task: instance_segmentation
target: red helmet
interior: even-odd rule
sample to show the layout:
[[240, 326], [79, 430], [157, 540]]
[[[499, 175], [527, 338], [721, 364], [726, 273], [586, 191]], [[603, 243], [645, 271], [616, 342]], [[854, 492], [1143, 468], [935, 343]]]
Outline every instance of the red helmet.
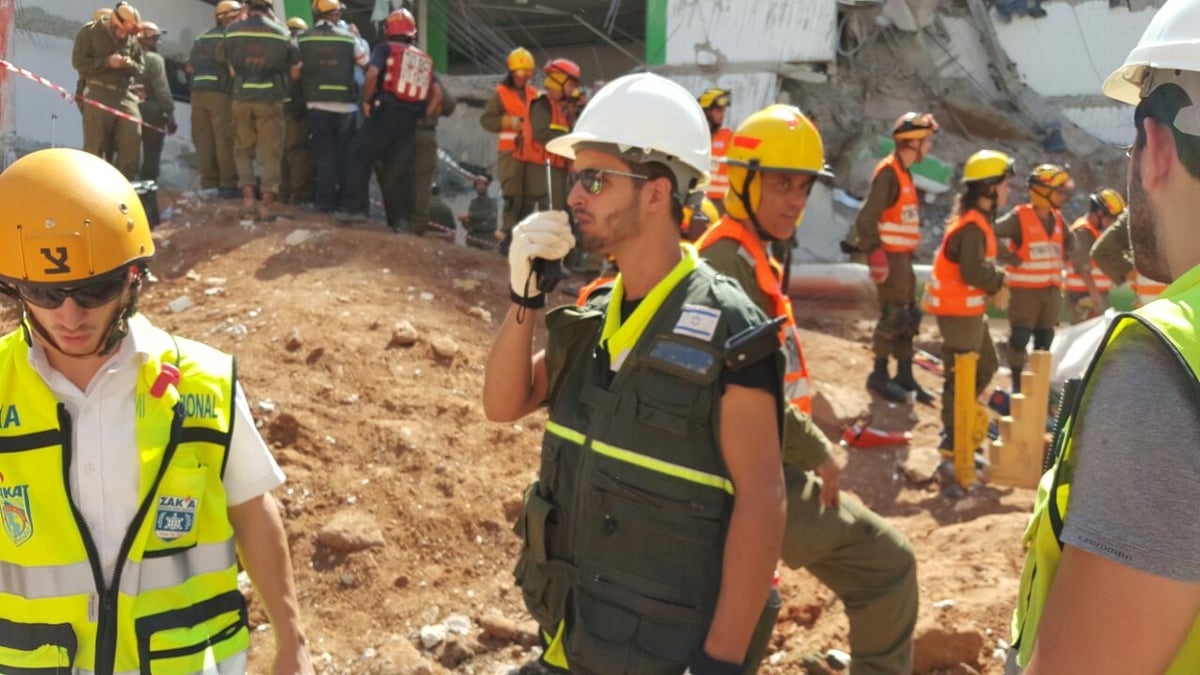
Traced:
[[416, 36], [417, 32], [416, 23], [411, 13], [406, 9], [401, 8], [393, 11], [387, 16], [385, 23], [385, 32], [387, 37], [404, 37], [411, 38]]
[[568, 59], [562, 58], [556, 58], [547, 62], [544, 67], [544, 71], [548, 74], [555, 72], [560, 72], [578, 81], [581, 77], [581, 71], [579, 66], [574, 62]]

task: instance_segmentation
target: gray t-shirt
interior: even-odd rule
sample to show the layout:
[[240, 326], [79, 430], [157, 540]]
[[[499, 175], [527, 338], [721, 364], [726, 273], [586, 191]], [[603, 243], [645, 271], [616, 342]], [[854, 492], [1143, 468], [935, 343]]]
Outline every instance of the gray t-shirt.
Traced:
[[1080, 408], [1074, 452], [1076, 470], [1062, 537], [1063, 542], [1143, 572], [1191, 583], [1200, 583], [1200, 518], [1196, 507], [1200, 488], [1200, 403], [1189, 371], [1157, 336], [1143, 325], [1128, 326], [1100, 358], [1092, 382]]

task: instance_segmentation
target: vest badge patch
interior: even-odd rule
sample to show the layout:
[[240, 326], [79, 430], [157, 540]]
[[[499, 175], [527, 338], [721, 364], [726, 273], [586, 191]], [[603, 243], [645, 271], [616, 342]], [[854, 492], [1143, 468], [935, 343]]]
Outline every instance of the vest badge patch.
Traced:
[[716, 330], [721, 314], [721, 310], [701, 305], [691, 304], [685, 304], [679, 319], [673, 329], [673, 333], [701, 339], [710, 342]]
[[174, 540], [189, 534], [194, 527], [196, 512], [196, 499], [192, 497], [160, 496], [158, 502], [155, 520], [155, 535], [160, 539], [166, 541]]
[[29, 485], [8, 486], [0, 485], [0, 521], [6, 534], [16, 547], [28, 541], [33, 535], [32, 511], [29, 499]]

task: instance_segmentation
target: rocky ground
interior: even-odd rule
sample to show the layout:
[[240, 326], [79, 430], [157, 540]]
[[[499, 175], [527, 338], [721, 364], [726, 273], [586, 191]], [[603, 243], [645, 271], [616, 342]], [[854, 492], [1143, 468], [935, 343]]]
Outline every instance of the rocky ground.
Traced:
[[[544, 413], [512, 425], [487, 422], [480, 403], [484, 360], [507, 304], [507, 268], [500, 256], [453, 245], [448, 238], [395, 235], [378, 226], [350, 229], [294, 211], [250, 231], [239, 226], [235, 204], [176, 201], [174, 218], [154, 232], [159, 249], [141, 308], [160, 326], [237, 354], [242, 381], [260, 427], [289, 479], [276, 495], [283, 506], [299, 591], [318, 673], [447, 674], [505, 675], [534, 655], [533, 627], [510, 577], [519, 542], [512, 532], [523, 488], [536, 472]], [[1034, 492], [988, 488], [959, 501], [943, 497], [928, 478], [936, 464], [937, 409], [873, 403], [861, 386], [870, 367], [868, 319], [827, 318], [800, 300], [805, 352], [821, 396], [819, 421], [830, 436], [840, 438], [841, 426], [866, 412], [876, 427], [913, 430], [912, 445], [867, 451], [839, 449], [844, 489], [884, 515], [909, 537], [920, 561], [921, 615], [916, 640], [916, 673], [999, 673], [1022, 555], [1020, 540]], [[818, 654], [847, 647], [847, 621], [836, 597], [804, 571], [781, 570], [781, 587], [785, 600], [765, 674], [823, 672]], [[252, 604], [253, 638], [252, 673], [268, 673], [273, 646], [262, 605]], [[932, 350], [937, 335], [929, 325], [920, 342]], [[921, 372], [924, 385], [940, 391], [940, 378]]]

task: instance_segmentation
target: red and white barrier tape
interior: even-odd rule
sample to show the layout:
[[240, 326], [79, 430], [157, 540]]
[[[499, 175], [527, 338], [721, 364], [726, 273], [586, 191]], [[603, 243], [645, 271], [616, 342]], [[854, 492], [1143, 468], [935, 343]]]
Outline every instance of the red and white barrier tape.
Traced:
[[81, 95], [77, 97], [75, 93], [28, 70], [15, 65], [3, 59], [0, 59], [0, 67], [47, 87], [59, 93], [67, 102], [72, 103], [77, 100], [122, 118], [139, 124], [143, 126], [157, 131], [165, 135], [169, 135], [168, 131], [164, 128], [149, 124], [132, 115]]
[[[465, 239], [478, 243], [492, 250], [497, 250], [498, 242], [493, 238], [480, 238], [466, 233]], [[431, 221], [427, 221], [426, 226], [454, 236], [456, 235], [456, 230], [448, 228], [441, 224]], [[372, 204], [384, 209], [384, 204], [377, 200], [371, 200]]]

